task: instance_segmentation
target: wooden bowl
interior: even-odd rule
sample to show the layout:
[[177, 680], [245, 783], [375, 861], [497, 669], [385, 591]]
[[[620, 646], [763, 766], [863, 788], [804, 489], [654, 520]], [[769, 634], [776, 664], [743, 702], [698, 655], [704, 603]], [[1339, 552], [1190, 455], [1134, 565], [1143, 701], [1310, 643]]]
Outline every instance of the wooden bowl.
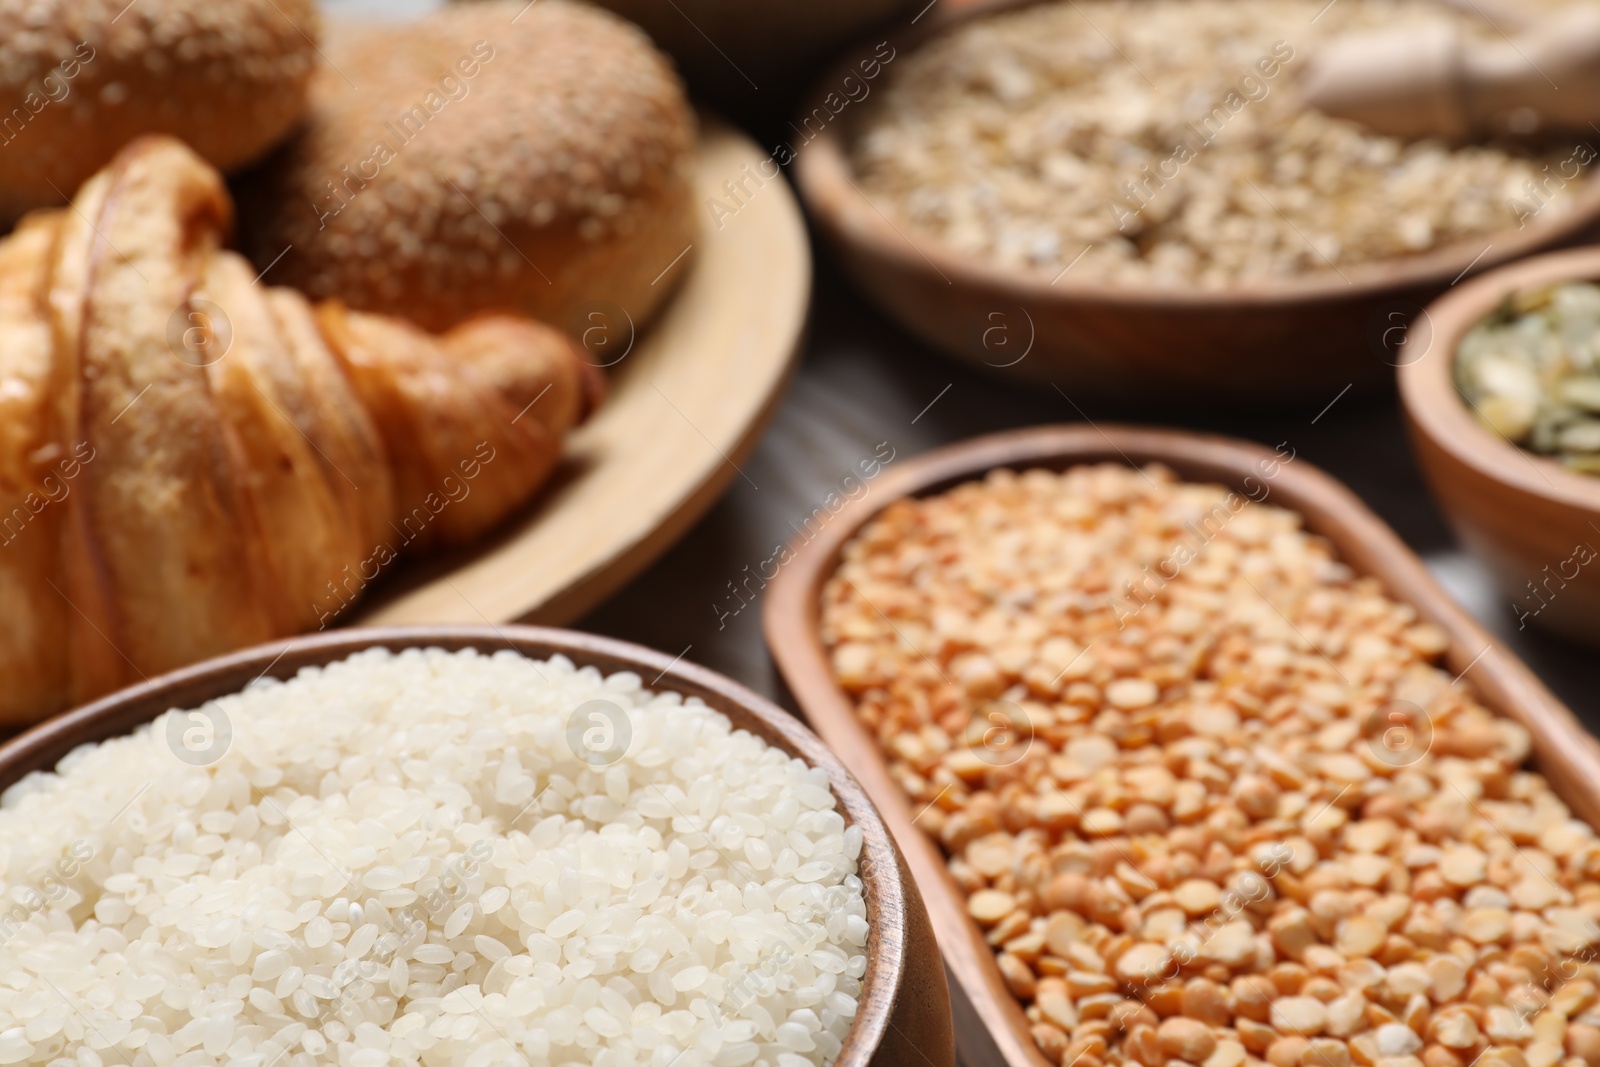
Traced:
[[595, 666], [603, 672], [634, 671], [652, 686], [699, 697], [739, 727], [827, 772], [845, 819], [863, 829], [861, 869], [870, 929], [865, 976], [856, 1018], [836, 1061], [837, 1067], [890, 1067], [926, 1063], [934, 1067], [955, 1067], [945, 978], [924, 904], [901, 856], [867, 794], [823, 744], [793, 717], [752, 691], [710, 670], [628, 643], [565, 630], [523, 626], [354, 629], [293, 638], [206, 661], [128, 688], [39, 726], [0, 747], [0, 790], [10, 786], [28, 772], [51, 768], [74, 747], [126, 733], [171, 708], [190, 708], [235, 691], [259, 676], [289, 679], [303, 667], [325, 664], [377, 645], [397, 650], [410, 647], [475, 648], [487, 653], [508, 648], [538, 659], [561, 653], [580, 666]]
[[[1461, 276], [1571, 241], [1600, 218], [1600, 182], [1587, 181], [1566, 216], [1540, 216], [1526, 225], [1407, 258], [1347, 268], [1333, 276], [1250, 282], [1227, 290], [1138, 288], [1103, 283], [1081, 269], [1058, 277], [1000, 266], [948, 248], [872, 204], [855, 179], [847, 150], [865, 107], [849, 104], [833, 121], [819, 122], [814, 109], [796, 117], [794, 177], [803, 202], [845, 268], [863, 291], [900, 325], [939, 351], [1008, 375], [1113, 397], [1191, 401], [1198, 397], [1235, 404], [1285, 399], [1326, 401], [1348, 385], [1372, 386], [1388, 379], [1403, 324]], [[1030, 5], [1040, 0], [1002, 0], [952, 9], [942, 4], [910, 31], [888, 37], [899, 61], [928, 38], [971, 19]], [[817, 107], [872, 55], [882, 37], [859, 47], [818, 82], [803, 106]], [[880, 76], [893, 77], [893, 61]]]
[[601, 5], [643, 26], [658, 46], [671, 55], [694, 88], [709, 99], [732, 103], [738, 112], [741, 102], [788, 88], [873, 25], [901, 13], [913, 14], [928, 0], [766, 0], [756, 5], [743, 0], [596, 0]]
[[1407, 341], [1398, 380], [1413, 446], [1434, 495], [1463, 543], [1489, 567], [1521, 627], [1531, 624], [1593, 646], [1600, 646], [1600, 491], [1600, 477], [1570, 471], [1555, 460], [1526, 451], [1483, 426], [1455, 388], [1453, 371], [1457, 347], [1463, 336], [1514, 291], [1565, 281], [1600, 281], [1600, 250], [1589, 248], [1538, 257], [1489, 273], [1451, 292], [1426, 309], [1431, 325], [1431, 346], [1422, 335]]
[[982, 437], [899, 462], [876, 483], [871, 494], [846, 503], [808, 544], [799, 538], [789, 546], [794, 556], [768, 587], [763, 629], [779, 670], [811, 725], [867, 789], [904, 852], [928, 905], [953, 986], [959, 1056], [965, 1067], [1053, 1067], [1034, 1046], [1023, 1011], [1002, 980], [993, 952], [973, 919], [936, 843], [913, 826], [913, 810], [888, 773], [873, 737], [857, 719], [850, 698], [836, 684], [817, 629], [822, 585], [835, 569], [844, 543], [894, 499], [936, 493], [1000, 467], [1062, 469], [1086, 462], [1163, 463], [1187, 479], [1221, 484], [1259, 497], [1263, 483], [1271, 490], [1265, 500], [1301, 513], [1308, 529], [1328, 539], [1353, 570], [1379, 578], [1393, 596], [1416, 607], [1421, 617], [1441, 627], [1449, 637], [1448, 668], [1465, 674], [1487, 707], [1524, 725], [1532, 735], [1535, 761], [1576, 814], [1594, 824], [1600, 816], [1600, 745], [1520, 661], [1492, 640], [1439, 586], [1406, 545], [1348, 489], [1300, 459], [1282, 464], [1266, 478], [1261, 463], [1281, 459], [1273, 451], [1245, 442], [1174, 431], [1076, 425], [1019, 430]]

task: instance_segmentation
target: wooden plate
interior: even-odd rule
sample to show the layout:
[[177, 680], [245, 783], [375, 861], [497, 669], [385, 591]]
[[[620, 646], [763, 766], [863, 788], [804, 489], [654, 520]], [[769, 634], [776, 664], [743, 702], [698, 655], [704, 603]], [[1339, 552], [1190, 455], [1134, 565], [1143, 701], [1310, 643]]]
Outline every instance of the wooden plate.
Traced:
[[[777, 406], [798, 354], [809, 301], [812, 264], [802, 216], [786, 182], [770, 180], [719, 226], [706, 220], [689, 254], [694, 264], [680, 290], [628, 350], [628, 326], [603, 316], [595, 321], [614, 350], [627, 352], [609, 367], [610, 396], [594, 418], [569, 437], [563, 466], [530, 506], [499, 532], [470, 549], [410, 562], [357, 608], [351, 620], [363, 624], [476, 623], [519, 620], [558, 624], [577, 618], [615, 591], [670, 547], [697, 520], [732, 480]], [[720, 186], [767, 158], [754, 142], [729, 127], [702, 116], [696, 203], [725, 195]]]
[[[896, 322], [936, 350], [1006, 376], [1147, 402], [1191, 404], [1196, 397], [1237, 407], [1272, 399], [1325, 400], [1348, 385], [1376, 386], [1389, 380], [1404, 327], [1426, 303], [1468, 274], [1573, 241], [1600, 222], [1600, 180], [1574, 186], [1571, 210], [1404, 258], [1345, 267], [1339, 273], [1247, 281], [1225, 289], [1123, 285], [1104, 282], [1084, 268], [1056, 275], [1007, 267], [961, 252], [895, 218], [862, 192], [848, 150], [867, 108], [845, 107], [833, 122], [821, 102], [860, 82], [859, 71], [879, 69], [873, 59], [885, 37], [877, 35], [860, 45], [818, 81], [795, 120], [796, 183], [808, 210], [856, 284]], [[919, 22], [887, 37], [896, 58], [883, 69], [889, 79], [906, 56], [933, 37], [966, 22], [1041, 2], [1037, 0], [988, 0], [936, 9]]]
[[752, 691], [708, 669], [626, 642], [569, 631], [519, 626], [478, 626], [348, 630], [290, 638], [205, 661], [128, 688], [36, 727], [0, 747], [0, 791], [31, 771], [53, 768], [72, 748], [126, 733], [171, 708], [190, 708], [238, 690], [263, 675], [287, 680], [304, 667], [328, 663], [377, 645], [396, 650], [412, 647], [475, 648], [487, 654], [508, 648], [538, 659], [561, 653], [580, 666], [595, 666], [603, 672], [633, 671], [650, 685], [698, 697], [742, 728], [827, 773], [845, 818], [863, 828], [861, 877], [865, 885], [869, 925], [868, 964], [856, 1017], [836, 1061], [836, 1067], [893, 1067], [924, 1063], [932, 1067], [955, 1067], [944, 975], [922, 900], [903, 860], [868, 797], [821, 742], [790, 715]]
[[[888, 503], [900, 497], [926, 495], [981, 476], [996, 467], [1060, 469], [1091, 462], [1164, 463], [1182, 477], [1246, 490], [1249, 477], [1260, 494], [1260, 463], [1277, 455], [1255, 444], [1180, 432], [1116, 427], [1069, 426], [1028, 429], [982, 437], [899, 463], [876, 483], [872, 494], [847, 503], [809, 544], [799, 539], [789, 546], [795, 557], [769, 585], [764, 615], [765, 636], [780, 671], [810, 723], [869, 792], [906, 856], [927, 904], [953, 985], [959, 1055], [966, 1066], [1053, 1067], [1034, 1046], [1023, 1011], [1003, 982], [992, 951], [964, 907], [964, 897], [947, 870], [939, 846], [913, 826], [911, 806], [890, 777], [873, 738], [856, 718], [850, 699], [835, 683], [817, 630], [821, 585], [835, 570], [841, 546]], [[1448, 669], [1465, 674], [1487, 707], [1517, 721], [1531, 732], [1537, 764], [1569, 806], [1592, 825], [1600, 819], [1600, 745], [1518, 659], [1502, 648], [1445, 593], [1406, 545], [1348, 489], [1300, 459], [1279, 467], [1271, 482], [1271, 502], [1303, 514], [1308, 529], [1329, 539], [1342, 559], [1359, 573], [1378, 577], [1396, 598], [1410, 604], [1449, 635]], [[976, 1025], [965, 1025], [964, 1010], [975, 1014]]]

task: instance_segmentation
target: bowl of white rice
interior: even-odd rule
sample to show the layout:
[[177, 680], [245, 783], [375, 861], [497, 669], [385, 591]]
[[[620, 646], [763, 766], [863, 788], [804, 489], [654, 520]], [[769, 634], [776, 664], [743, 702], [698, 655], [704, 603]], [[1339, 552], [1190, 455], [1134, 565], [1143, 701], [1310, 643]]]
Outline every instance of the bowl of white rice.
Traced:
[[781, 709], [714, 672], [626, 643], [547, 628], [341, 630], [247, 650], [148, 681], [33, 729], [0, 748], [0, 1064], [151, 1067], [390, 1066], [794, 1067], [907, 1063], [954, 1067], [945, 978], [920, 895], [866, 793], [812, 733]]

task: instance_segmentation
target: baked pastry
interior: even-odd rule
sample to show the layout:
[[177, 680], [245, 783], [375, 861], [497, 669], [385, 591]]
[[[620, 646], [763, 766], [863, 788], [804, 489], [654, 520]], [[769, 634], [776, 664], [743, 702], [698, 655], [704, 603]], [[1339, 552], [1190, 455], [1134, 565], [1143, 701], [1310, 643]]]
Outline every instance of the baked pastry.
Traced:
[[485, 307], [514, 309], [565, 328], [585, 305], [616, 304], [638, 324], [647, 318], [686, 267], [697, 224], [691, 182], [695, 132], [692, 113], [670, 64], [639, 30], [604, 11], [563, 0], [508, 0], [442, 9], [418, 20], [334, 36], [328, 47], [330, 63], [313, 80], [309, 121], [241, 196], [246, 246], [261, 269], [315, 297], [339, 297], [354, 307], [402, 315], [435, 330]]
[[257, 160], [285, 136], [304, 113], [307, 85], [316, 66], [319, 23], [315, 0], [5, 0], [0, 0], [0, 220], [8, 224], [28, 209], [61, 203], [136, 135], [163, 131], [181, 138], [213, 165], [229, 171]]
[[469, 321], [436, 338], [403, 321], [310, 302], [293, 290], [265, 287], [244, 257], [220, 249], [232, 210], [219, 174], [173, 138], [149, 137], [134, 142], [82, 188], [70, 209], [32, 215], [0, 247], [0, 604], [0, 721], [22, 722], [206, 656], [326, 624], [406, 551], [475, 538], [529, 498], [559, 460], [562, 435], [586, 414], [599, 379], [565, 335], [526, 319], [501, 315]]

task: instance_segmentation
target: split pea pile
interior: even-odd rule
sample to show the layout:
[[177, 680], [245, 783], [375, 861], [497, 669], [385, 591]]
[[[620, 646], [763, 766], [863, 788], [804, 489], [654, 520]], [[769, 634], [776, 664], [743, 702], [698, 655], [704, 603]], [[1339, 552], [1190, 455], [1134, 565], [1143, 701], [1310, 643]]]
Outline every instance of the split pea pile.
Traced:
[[[1435, 663], [1447, 645], [1443, 633], [1341, 563], [1294, 513], [1214, 486], [1182, 483], [1167, 469], [1104, 466], [994, 474], [935, 497], [893, 503], [854, 539], [824, 592], [823, 629], [837, 677], [884, 751], [922, 829], [936, 838], [1046, 1058], [1061, 1065], [1167, 1067], [1593, 1067], [1600, 1064], [1600, 967], [1592, 962], [1600, 929], [1600, 842], [1535, 773], [1520, 769], [1531, 748], [1526, 731], [1488, 711]], [[1271, 468], [1251, 495], [1270, 500]]]
[[960, 253], [1056, 277], [1071, 265], [1075, 276], [1120, 284], [1220, 288], [1251, 280], [1323, 274], [1475, 240], [1481, 249], [1483, 234], [1561, 215], [1588, 169], [1577, 137], [1540, 146], [1513, 144], [1451, 146], [1436, 140], [1406, 142], [1308, 109], [1295, 86], [1321, 44], [1344, 34], [1395, 30], [1446, 20], [1470, 37], [1503, 40], [1476, 10], [1494, 5], [1389, 0], [1068, 0], [973, 20], [892, 62], [851, 149], [861, 187], [876, 204]]

